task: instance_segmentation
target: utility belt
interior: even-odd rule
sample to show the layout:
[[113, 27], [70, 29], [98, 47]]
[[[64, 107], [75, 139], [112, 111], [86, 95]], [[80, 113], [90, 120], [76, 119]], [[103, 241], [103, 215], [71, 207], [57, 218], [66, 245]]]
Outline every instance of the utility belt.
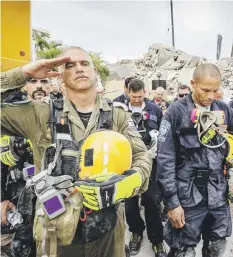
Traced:
[[82, 211], [81, 210], [80, 219], [76, 232], [75, 237], [81, 244], [85, 244], [97, 240], [108, 233], [114, 229], [117, 221], [117, 210], [119, 207], [121, 203], [117, 203], [117, 204], [108, 208], [103, 209], [99, 211], [92, 211], [84, 207]]
[[196, 170], [196, 174], [195, 176], [194, 183], [200, 193], [204, 193], [207, 192], [207, 187], [209, 179], [209, 175], [211, 174], [212, 170], [204, 169], [198, 169], [200, 170]]

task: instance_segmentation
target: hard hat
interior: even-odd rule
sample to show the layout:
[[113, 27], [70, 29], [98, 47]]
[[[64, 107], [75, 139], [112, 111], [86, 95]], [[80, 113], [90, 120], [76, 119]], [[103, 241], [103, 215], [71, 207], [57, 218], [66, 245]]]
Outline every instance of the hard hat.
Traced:
[[105, 173], [113, 173], [121, 175], [125, 171], [131, 168], [132, 160], [132, 151], [131, 146], [127, 138], [120, 133], [108, 130], [100, 130], [88, 136], [84, 142], [81, 148], [81, 155], [79, 177], [82, 179], [88, 178], [94, 175]]

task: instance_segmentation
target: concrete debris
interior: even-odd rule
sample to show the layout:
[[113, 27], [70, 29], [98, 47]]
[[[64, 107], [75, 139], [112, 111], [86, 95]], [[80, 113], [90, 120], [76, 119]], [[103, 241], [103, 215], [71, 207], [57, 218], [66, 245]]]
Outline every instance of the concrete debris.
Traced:
[[[215, 63], [220, 69], [222, 73], [222, 83], [223, 89], [227, 95], [233, 96], [233, 57], [227, 58], [222, 59], [216, 62], [211, 61], [201, 57], [189, 55], [182, 51], [174, 49], [168, 46], [161, 44], [154, 44], [150, 46], [148, 52], [144, 54], [144, 58], [130, 60], [126, 59], [122, 60], [118, 63], [109, 65], [112, 74], [117, 75], [116, 80], [123, 79], [126, 77], [133, 75], [143, 80], [146, 84], [150, 92], [151, 90], [152, 80], [158, 80], [156, 79], [166, 80], [167, 84], [168, 94], [174, 96], [176, 92], [177, 87], [181, 84], [189, 84], [195, 67], [202, 63], [209, 62]], [[108, 80], [114, 80], [114, 76], [111, 74]]]

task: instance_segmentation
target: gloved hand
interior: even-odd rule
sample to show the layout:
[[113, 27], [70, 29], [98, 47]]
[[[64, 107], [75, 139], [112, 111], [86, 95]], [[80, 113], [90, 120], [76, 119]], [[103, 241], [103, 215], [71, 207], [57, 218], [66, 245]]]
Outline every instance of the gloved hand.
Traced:
[[14, 152], [13, 147], [12, 148], [10, 139], [11, 140], [9, 136], [3, 135], [0, 139], [0, 149], [1, 147], [0, 159], [3, 163], [9, 166], [13, 166], [16, 165], [16, 161], [18, 161], [18, 158]]
[[122, 175], [118, 175], [111, 173], [96, 175], [87, 180], [78, 181], [75, 184], [77, 188], [83, 195], [84, 199], [83, 204], [90, 209], [94, 210], [98, 210], [109, 207], [125, 199], [125, 198], [129, 198], [137, 194], [138, 191], [142, 184], [142, 176], [139, 172], [132, 170], [126, 170]]
[[1, 224], [3, 224], [3, 225], [7, 224], [7, 212], [11, 210], [15, 210], [16, 208], [14, 204], [8, 200], [4, 200], [6, 201], [1, 202]]

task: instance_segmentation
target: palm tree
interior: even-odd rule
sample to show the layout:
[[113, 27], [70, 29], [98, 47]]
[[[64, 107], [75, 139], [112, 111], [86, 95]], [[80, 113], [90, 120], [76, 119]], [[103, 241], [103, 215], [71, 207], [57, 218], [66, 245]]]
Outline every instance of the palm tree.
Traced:
[[33, 29], [32, 34], [32, 38], [34, 42], [35, 50], [37, 56], [39, 51], [43, 51], [44, 49], [48, 47], [48, 40], [50, 39], [50, 35], [46, 33], [38, 31]]
[[55, 41], [51, 40], [53, 41], [48, 42], [47, 47], [43, 49], [38, 51], [37, 54], [38, 59], [49, 59], [58, 57], [61, 54], [62, 50], [62, 43], [58, 42], [59, 41]]
[[101, 80], [105, 81], [109, 75], [110, 73], [109, 69], [108, 68], [105, 64], [104, 60], [102, 58], [100, 53], [96, 53], [90, 52], [89, 54], [93, 62], [93, 63], [97, 70], [100, 76]]

